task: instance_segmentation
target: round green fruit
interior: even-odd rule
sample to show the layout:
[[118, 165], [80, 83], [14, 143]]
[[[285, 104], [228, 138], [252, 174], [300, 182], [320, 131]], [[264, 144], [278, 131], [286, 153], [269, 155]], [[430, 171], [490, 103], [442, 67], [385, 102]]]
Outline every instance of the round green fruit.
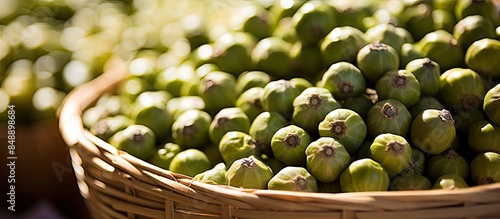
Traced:
[[132, 155], [144, 160], [148, 160], [152, 156], [155, 151], [156, 143], [156, 137], [153, 131], [149, 128], [143, 125], [138, 125], [134, 124], [129, 126], [123, 130], [119, 131], [109, 138], [109, 143], [118, 149], [122, 150], [131, 154]]
[[131, 119], [126, 116], [122, 115], [117, 115], [115, 116], [107, 117], [100, 120], [96, 123], [90, 128], [91, 133], [104, 140], [108, 140], [111, 136], [124, 129], [131, 125], [132, 123]]
[[239, 108], [249, 117], [250, 121], [253, 121], [257, 115], [264, 111], [264, 110], [261, 103], [261, 97], [263, 93], [264, 89], [261, 87], [254, 87], [245, 91], [236, 99], [235, 106]]
[[184, 112], [185, 111], [193, 109], [204, 110], [205, 108], [205, 103], [203, 99], [201, 97], [197, 96], [182, 96], [180, 97], [172, 98], [167, 102], [166, 107], [167, 112], [168, 112], [173, 116], [174, 122], [178, 117], [178, 116]]
[[412, 118], [410, 113], [404, 104], [396, 100], [388, 99], [377, 102], [369, 111], [366, 120], [367, 129], [369, 134], [373, 137], [375, 137], [383, 133], [389, 133], [396, 134], [402, 136], [406, 135], [410, 129], [410, 126], [412, 122]]
[[403, 31], [407, 31], [403, 29], [404, 28], [394, 26], [393, 24], [386, 23], [382, 23], [368, 29], [365, 33], [367, 38], [371, 41], [379, 41], [392, 47], [399, 53], [404, 42], [405, 43], [412, 43], [410, 42], [406, 42], [404, 34], [400, 33]]
[[367, 127], [363, 119], [359, 114], [352, 110], [339, 108], [332, 111], [326, 115], [323, 121], [321, 121], [318, 127], [320, 137], [332, 137], [338, 140], [345, 148], [349, 154], [354, 154], [362, 144], [366, 136], [367, 132]]
[[271, 81], [271, 77], [266, 73], [261, 71], [245, 71], [238, 76], [236, 80], [236, 84], [235, 86], [236, 92], [239, 96], [240, 95], [245, 91], [251, 88], [256, 87], [263, 87], [268, 83]]
[[432, 188], [433, 189], [438, 189], [451, 190], [463, 188], [468, 188], [469, 186], [465, 181], [463, 178], [458, 175], [454, 174], [450, 174], [448, 175], [444, 175], [440, 177], [440, 178], [436, 180]]
[[429, 179], [426, 178], [426, 177], [416, 173], [407, 173], [409, 174], [399, 175], [392, 179], [389, 186], [389, 190], [394, 191], [399, 191], [420, 190], [427, 190], [432, 188], [432, 185]]
[[352, 192], [375, 191], [387, 191], [389, 187], [390, 180], [388, 175], [380, 163], [368, 158], [357, 160], [349, 165], [340, 176], [340, 184], [342, 192]]
[[206, 184], [217, 185], [227, 185], [228, 183], [226, 176], [226, 172], [225, 168], [215, 168], [215, 167], [211, 169], [198, 174], [193, 177], [193, 181], [196, 181], [201, 182]]
[[467, 110], [474, 110], [480, 108], [483, 100], [486, 93], [486, 89], [480, 75], [471, 69], [458, 68], [454, 68], [444, 72], [440, 77], [440, 87], [439, 98], [446, 107], [454, 111]]
[[368, 82], [375, 83], [388, 71], [397, 70], [399, 67], [399, 56], [396, 50], [390, 46], [383, 43], [379, 41], [375, 41], [360, 49], [357, 55], [357, 65], [359, 69], [363, 74], [365, 78]]
[[435, 62], [428, 58], [422, 58], [420, 59], [416, 59], [411, 61], [406, 65], [405, 69], [413, 74], [419, 82], [420, 86], [421, 96], [435, 96], [439, 91], [439, 78], [441, 74], [439, 65]]
[[488, 152], [493, 152], [500, 153], [500, 126], [496, 125], [496, 124], [486, 120], [484, 120], [473, 124], [469, 129], [468, 136], [468, 144], [470, 149], [477, 153]]
[[218, 145], [221, 139], [227, 132], [232, 131], [240, 131], [246, 133], [248, 132], [250, 125], [250, 121], [248, 117], [240, 108], [234, 107], [226, 108], [219, 111], [214, 117], [209, 127], [209, 137], [212, 143]]
[[283, 162], [288, 165], [293, 165], [302, 166], [306, 164], [306, 156], [305, 152], [307, 147], [311, 141], [311, 136], [303, 129], [295, 125], [289, 125], [279, 129], [273, 136], [271, 140], [271, 145], [272, 151], [275, 157]]
[[292, 18], [297, 36], [299, 40], [306, 44], [311, 44], [320, 42], [335, 26], [335, 19], [332, 8], [328, 5], [320, 2], [308, 2], [303, 4], [293, 16]]
[[178, 153], [182, 151], [182, 149], [179, 145], [172, 143], [167, 143], [162, 146], [164, 147], [159, 148], [156, 153], [149, 161], [152, 164], [160, 167], [166, 169], [168, 169], [172, 160]]
[[213, 47], [213, 51], [211, 61], [219, 67], [220, 71], [226, 72], [236, 76], [242, 72], [253, 67], [253, 64], [251, 58], [251, 52], [254, 47], [255, 43], [255, 39], [251, 34], [243, 32], [227, 32], [218, 37], [212, 45]]
[[497, 63], [500, 58], [500, 40], [486, 38], [473, 42], [470, 47], [466, 50], [465, 58], [465, 62], [467, 66], [485, 78], [497, 80], [500, 79], [500, 64], [494, 64], [495, 62]]
[[419, 80], [410, 72], [406, 70], [387, 71], [377, 82], [375, 88], [377, 92], [380, 101], [381, 100], [392, 99], [397, 100], [402, 103], [408, 108], [417, 103], [420, 98], [421, 94], [420, 90], [421, 86]]
[[409, 166], [411, 161], [412, 151], [410, 146], [408, 142], [401, 136], [388, 133], [377, 135], [373, 141], [370, 147], [370, 158], [376, 161], [382, 165], [387, 172], [391, 175], [396, 175], [400, 173], [404, 170]]
[[272, 154], [271, 141], [273, 136], [279, 129], [284, 127], [288, 125], [288, 121], [280, 114], [275, 112], [269, 112], [265, 111], [258, 115], [252, 122], [248, 133], [257, 143], [262, 153], [267, 154]]
[[196, 109], [192, 109], [182, 112], [174, 122], [172, 126], [172, 136], [173, 142], [185, 149], [190, 148], [200, 148], [210, 143], [209, 134], [209, 127], [212, 120], [211, 116], [207, 112]]
[[471, 176], [474, 181], [479, 185], [496, 183], [500, 182], [500, 169], [498, 168], [500, 165], [500, 154], [495, 152], [485, 152], [479, 154], [472, 160], [471, 165]]
[[226, 175], [228, 181], [228, 185], [241, 188], [252, 189], [263, 189], [267, 188], [267, 185], [273, 176], [273, 173], [270, 167], [263, 162], [251, 155], [250, 157], [238, 159], [228, 168]]
[[488, 19], [480, 15], [470, 15], [458, 21], [454, 27], [453, 32], [453, 37], [458, 40], [465, 52], [469, 46], [476, 41], [485, 38], [495, 38], [495, 28], [492, 22]]
[[314, 133], [318, 132], [318, 125], [325, 117], [331, 111], [341, 107], [340, 103], [335, 100], [332, 95], [328, 90], [324, 88], [315, 87], [311, 87], [306, 89], [299, 95], [294, 99], [293, 104], [294, 108], [292, 117], [292, 121], [298, 126], [304, 129], [310, 133]]
[[463, 66], [464, 58], [464, 51], [462, 47], [458, 41], [451, 34], [444, 30], [437, 30], [426, 34], [420, 41], [415, 44], [417, 49], [426, 57], [427, 57], [439, 64], [441, 71], [445, 71], [449, 69], [458, 67]]
[[260, 155], [260, 151], [254, 139], [249, 135], [245, 133], [238, 131], [229, 131], [224, 135], [220, 141], [219, 146], [219, 150], [225, 163], [230, 165], [236, 160], [241, 158], [248, 157], [251, 155], [258, 156]]
[[251, 54], [252, 61], [257, 69], [265, 72], [269, 74], [274, 77], [285, 78], [290, 75], [294, 61], [290, 53], [292, 46], [293, 45], [277, 37], [268, 37], [259, 41], [255, 46]]
[[420, 113], [427, 109], [435, 109], [440, 110], [445, 109], [445, 107], [438, 99], [433, 96], [421, 96], [421, 97], [417, 103], [409, 108], [409, 110], [412, 116], [412, 118], [416, 118]]
[[282, 115], [286, 118], [291, 118], [293, 113], [294, 108], [293, 103], [294, 99], [300, 94], [299, 90], [291, 84], [289, 80], [280, 79], [280, 80], [270, 82], [264, 87], [264, 91], [261, 98], [261, 103], [263, 108], [267, 111], [280, 113]]
[[455, 174], [465, 179], [469, 176], [469, 168], [468, 161], [459, 154], [453, 149], [450, 149], [440, 154], [432, 157], [428, 160], [426, 167], [426, 176], [431, 180], [437, 180], [440, 176], [451, 174]]
[[233, 106], [235, 101], [237, 97], [236, 90], [236, 80], [234, 76], [228, 73], [220, 71], [214, 71], [207, 74], [201, 79], [199, 88], [198, 93], [203, 100], [205, 104], [205, 108], [209, 113], [214, 114], [220, 110], [227, 107]]
[[500, 126], [500, 83], [489, 90], [487, 92], [484, 98], [483, 109], [488, 118], [497, 125]]
[[207, 156], [201, 151], [197, 149], [188, 149], [178, 153], [172, 160], [169, 166], [169, 170], [173, 172], [183, 174], [188, 176], [193, 177], [198, 174], [210, 169], [212, 166]]
[[298, 76], [314, 79], [318, 75], [319, 75], [324, 67], [324, 65], [322, 57], [322, 53], [319, 46], [315, 44], [309, 45], [298, 41], [293, 44], [290, 52], [295, 64], [295, 68], [294, 72], [299, 72]]
[[323, 59], [325, 64], [328, 65], [343, 61], [351, 63], [355, 63], [358, 51], [368, 43], [366, 38], [363, 32], [353, 27], [349, 26], [338, 26], [328, 33], [322, 41], [320, 45], [321, 50]]
[[422, 175], [424, 172], [426, 159], [426, 155], [420, 150], [414, 147], [411, 147], [411, 159], [409, 165], [402, 171], [401, 175], [407, 174], [410, 173], [414, 173], [420, 175]]
[[410, 61], [417, 59], [425, 58], [425, 55], [419, 50], [415, 44], [408, 43], [404, 43], [401, 48], [401, 50], [399, 54], [400, 64], [400, 69], [404, 69]]
[[350, 156], [349, 154], [342, 144], [335, 139], [330, 137], [322, 137], [317, 140], [310, 143], [307, 147], [305, 152], [307, 157], [307, 168], [312, 175], [313, 175], [315, 179], [321, 182], [332, 182], [338, 180], [345, 168], [347, 168], [350, 163]]
[[454, 122], [455, 122], [450, 112], [446, 110], [427, 109], [418, 115], [413, 121], [411, 125], [411, 139], [414, 146], [426, 153], [433, 154], [439, 154], [450, 148], [454, 139], [455, 139], [456, 133]]
[[350, 63], [341, 61], [336, 63], [332, 64], [323, 75], [320, 83], [321, 87], [328, 89], [335, 99], [342, 100], [359, 95], [365, 91], [366, 86], [366, 82], [364, 77], [360, 70], [354, 65]]
[[168, 138], [171, 128], [173, 121], [173, 117], [166, 109], [166, 107], [164, 103], [153, 101], [155, 102], [142, 103], [140, 102], [136, 103], [133, 109], [131, 118], [134, 123], [146, 126], [154, 131], [156, 138], [160, 141]]
[[302, 167], [297, 167], [289, 166], [284, 168], [275, 174], [268, 183], [267, 187], [271, 190], [284, 190], [289, 191], [310, 192], [317, 192], [317, 184], [316, 180], [306, 169]]

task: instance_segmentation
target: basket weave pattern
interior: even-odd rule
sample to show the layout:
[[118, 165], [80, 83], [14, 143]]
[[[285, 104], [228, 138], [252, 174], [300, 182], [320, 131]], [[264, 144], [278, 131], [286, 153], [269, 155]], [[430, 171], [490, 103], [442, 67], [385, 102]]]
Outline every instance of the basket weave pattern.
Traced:
[[145, 162], [117, 149], [93, 135], [83, 128], [81, 116], [83, 111], [94, 103], [105, 92], [113, 90], [127, 74], [125, 65], [120, 65], [92, 81], [79, 87], [69, 94], [61, 110], [59, 127], [65, 141], [69, 147], [72, 163], [81, 193], [93, 217], [97, 219], [116, 218], [193, 218], [228, 218], [291, 219], [314, 218], [345, 219], [378, 219], [401, 218], [409, 219], [426, 218], [453, 219], [457, 218], [472, 219], [500, 218], [500, 183], [449, 191], [441, 190], [389, 192], [365, 192], [332, 194], [240, 189], [226, 186], [214, 186], [192, 181], [189, 177], [162, 169]]

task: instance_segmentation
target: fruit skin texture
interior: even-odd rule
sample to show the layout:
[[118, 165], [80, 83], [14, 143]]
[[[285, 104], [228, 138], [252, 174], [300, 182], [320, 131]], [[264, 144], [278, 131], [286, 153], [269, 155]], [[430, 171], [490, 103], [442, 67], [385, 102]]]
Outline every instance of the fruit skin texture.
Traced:
[[410, 173], [399, 175], [392, 179], [390, 183], [389, 190], [394, 191], [398, 191], [419, 190], [426, 190], [431, 189], [432, 185], [429, 179], [426, 178], [426, 177], [416, 173], [411, 172], [413, 173]]
[[214, 168], [198, 174], [193, 177], [193, 181], [197, 181], [208, 184], [215, 185], [226, 185], [228, 184], [226, 176], [226, 170], [224, 166], [224, 168], [220, 168], [214, 167]]
[[172, 160], [169, 166], [169, 170], [173, 172], [183, 174], [188, 176], [193, 177], [198, 174], [210, 169], [212, 166], [207, 156], [201, 151], [197, 149], [188, 149], [178, 153]]
[[400, 54], [399, 52], [400, 65], [400, 69], [401, 69], [405, 68], [408, 63], [413, 60], [418, 59], [425, 58], [425, 55], [417, 48], [415, 44], [409, 43], [405, 43], [402, 46]]
[[286, 164], [289, 165], [303, 166], [306, 162], [306, 156], [305, 151], [307, 147], [311, 141], [311, 136], [303, 129], [295, 125], [289, 125], [278, 130], [273, 136], [271, 142], [271, 146], [274, 156]]
[[318, 130], [318, 125], [325, 117], [331, 111], [341, 107], [340, 103], [335, 100], [332, 95], [328, 90], [324, 88], [315, 87], [311, 87], [306, 89], [299, 95], [294, 99], [293, 104], [294, 108], [292, 117], [292, 121], [298, 126], [304, 129], [309, 133], [316, 133]]
[[445, 106], [436, 98], [432, 96], [422, 96], [417, 103], [408, 109], [410, 112], [412, 116], [412, 118], [416, 118], [420, 113], [427, 109], [435, 109], [440, 110], [445, 109]]
[[468, 144], [470, 149], [477, 153], [488, 152], [493, 152], [500, 153], [500, 127], [495, 124], [491, 122], [486, 120], [482, 120], [474, 124], [469, 128], [468, 139]]
[[250, 121], [253, 121], [257, 115], [264, 111], [264, 110], [261, 104], [261, 97], [263, 92], [263, 88], [259, 87], [253, 87], [243, 92], [237, 99], [235, 103], [235, 106], [243, 110], [245, 114], [249, 117]]
[[357, 52], [364, 46], [368, 43], [364, 33], [360, 31], [360, 30], [350, 26], [340, 26], [335, 28], [330, 32], [325, 37], [322, 41], [320, 47], [325, 65], [330, 65], [339, 62], [343, 61], [351, 63], [356, 63], [356, 58]]
[[289, 43], [280, 38], [276, 37], [268, 37], [259, 41], [255, 46], [251, 54], [252, 61], [254, 64], [257, 70], [263, 71], [275, 77], [287, 77], [292, 69], [293, 62], [293, 58], [291, 56], [290, 51], [293, 45]]
[[171, 126], [173, 122], [173, 117], [168, 111], [167, 113], [165, 104], [156, 101], [145, 103], [136, 103], [132, 113], [131, 119], [133, 120], [135, 124], [138, 124], [146, 126], [152, 130], [155, 134], [157, 140], [161, 141], [168, 138], [171, 130]]
[[452, 68], [459, 66], [463, 66], [464, 54], [465, 53], [457, 40], [453, 38], [452, 34], [444, 30], [436, 30], [425, 35], [419, 42], [415, 43], [416, 48], [425, 56], [438, 63], [442, 72]]
[[234, 76], [228, 73], [220, 71], [213, 71], [208, 73], [201, 79], [199, 88], [198, 93], [200, 97], [204, 100], [206, 109], [209, 113], [214, 114], [218, 111], [224, 108], [232, 106], [237, 97], [235, 86], [236, 80]]
[[443, 175], [456, 174], [465, 179], [469, 176], [469, 168], [468, 161], [461, 156], [453, 149], [450, 149], [438, 155], [432, 157], [428, 160], [426, 168], [426, 176], [431, 180], [436, 180]]
[[272, 154], [271, 141], [273, 136], [279, 129], [284, 127], [288, 125], [288, 121], [280, 114], [275, 112], [267, 112], [267, 111], [260, 114], [253, 120], [248, 133], [254, 139], [255, 139], [260, 149], [263, 154], [268, 154], [268, 155]]
[[370, 147], [370, 158], [377, 162], [381, 164], [387, 172], [391, 175], [396, 175], [400, 173], [410, 164], [411, 160], [411, 154], [412, 150], [408, 142], [401, 136], [388, 133], [384, 133], [386, 134], [381, 134], [376, 137]]
[[488, 118], [497, 125], [500, 126], [500, 83], [489, 90], [488, 91], [485, 96], [484, 99], [483, 105], [483, 109]]
[[269, 181], [273, 176], [273, 173], [270, 167], [252, 155], [246, 158], [242, 158], [235, 161], [227, 170], [226, 177], [228, 181], [228, 185], [241, 188], [252, 189], [266, 189]]
[[108, 140], [112, 135], [116, 134], [116, 132], [120, 131], [132, 124], [132, 121], [127, 116], [121, 115], [117, 115], [115, 116], [107, 117], [100, 120], [96, 123], [90, 127], [90, 131], [95, 135], [100, 138], [104, 140]]
[[473, 15], [477, 15], [475, 14], [481, 15], [491, 20], [494, 24], [496, 26], [500, 25], [500, 16], [496, 8], [494, 0], [458, 0], [454, 9], [455, 16], [458, 21], [468, 16]]
[[369, 111], [366, 120], [366, 124], [368, 129], [368, 133], [373, 137], [375, 137], [383, 133], [390, 133], [399, 135], [404, 136], [410, 130], [410, 126], [412, 122], [412, 118], [410, 113], [406, 107], [400, 102], [392, 99], [388, 99], [377, 102]]
[[264, 87], [267, 83], [271, 81], [271, 77], [266, 73], [261, 71], [247, 71], [242, 73], [241, 73], [236, 80], [235, 88], [238, 95], [240, 95], [245, 91], [251, 88], [256, 87]]
[[291, 118], [294, 110], [293, 103], [294, 99], [300, 94], [300, 91], [289, 82], [291, 81], [280, 79], [282, 80], [271, 81], [264, 87], [264, 91], [261, 98], [261, 104], [265, 111], [276, 112], [282, 114], [286, 118]]
[[299, 8], [297, 12], [293, 15], [292, 19], [298, 39], [306, 44], [313, 44], [318, 42], [326, 36], [335, 26], [334, 14], [330, 7], [326, 4], [322, 4], [318, 2], [307, 2]]
[[380, 42], [381, 41], [375, 41], [360, 49], [358, 53], [356, 58], [358, 67], [361, 71], [368, 82], [375, 83], [380, 78], [387, 72], [393, 70], [397, 70], [399, 67], [399, 56], [396, 50], [390, 46]]
[[424, 171], [425, 167], [426, 158], [424, 153], [420, 150], [414, 147], [411, 147], [412, 152], [410, 153], [412, 154], [410, 164], [405, 168], [401, 174], [401, 175], [411, 173], [415, 173], [419, 175], [422, 175]]
[[420, 91], [422, 96], [435, 96], [439, 91], [439, 78], [441, 74], [439, 65], [435, 62], [428, 58], [422, 58], [420, 59], [416, 59], [409, 62], [405, 67], [405, 69], [413, 74], [419, 82], [420, 86]]
[[274, 175], [268, 183], [267, 187], [271, 190], [285, 190], [289, 191], [310, 192], [317, 192], [317, 184], [316, 180], [306, 169], [302, 167], [297, 167], [289, 166], [284, 168]]
[[448, 174], [442, 176], [438, 179], [435, 182], [432, 188], [433, 189], [440, 189], [451, 190], [470, 187], [468, 185], [463, 178], [456, 174]]
[[144, 160], [148, 160], [152, 156], [155, 151], [156, 141], [156, 137], [153, 131], [149, 128], [143, 125], [134, 124], [129, 126], [123, 130], [119, 131], [109, 138], [109, 143], [118, 149], [128, 152], [132, 155]]
[[464, 18], [456, 23], [453, 30], [453, 37], [458, 40], [465, 51], [468, 49], [471, 44], [478, 40], [485, 38], [495, 38], [495, 28], [491, 22], [491, 21], [484, 17], [480, 15], [472, 15]]
[[338, 140], [345, 148], [350, 155], [355, 154], [358, 149], [361, 145], [367, 134], [367, 128], [365, 123], [363, 119], [359, 114], [352, 110], [340, 108], [332, 111], [326, 115], [323, 121], [321, 121], [318, 127], [320, 137], [332, 137]]
[[388, 191], [390, 181], [387, 173], [384, 169], [381, 164], [369, 158], [365, 158], [363, 159], [357, 160], [351, 163], [348, 168], [346, 168], [340, 177], [340, 184], [342, 192], [352, 192], [375, 191]]
[[500, 79], [500, 40], [492, 39], [485, 38], [474, 42], [471, 45], [466, 51], [465, 58], [465, 62], [467, 66], [475, 71], [484, 77], [494, 79]]
[[371, 95], [365, 94], [367, 93], [363, 93], [359, 95], [342, 101], [342, 107], [348, 109], [352, 110], [357, 113], [363, 118], [366, 118], [369, 110], [373, 107], [374, 104], [370, 96]]
[[173, 141], [183, 148], [200, 148], [208, 144], [210, 141], [208, 132], [210, 124], [212, 120], [211, 116], [207, 113], [203, 111], [195, 109], [191, 109], [193, 110], [188, 110], [180, 114], [178, 118], [174, 122], [172, 126], [172, 135]]
[[449, 111], [445, 110], [427, 109], [418, 115], [413, 121], [411, 127], [411, 139], [414, 146], [426, 153], [433, 154], [439, 154], [451, 147], [452, 143], [455, 138], [456, 134], [453, 117]]
[[328, 89], [332, 94], [334, 98], [338, 100], [342, 100], [362, 94], [365, 90], [366, 86], [366, 82], [364, 77], [360, 70], [354, 65], [350, 63], [346, 62], [338, 62], [331, 65], [323, 75], [320, 83], [321, 87]]
[[382, 23], [370, 28], [365, 32], [366, 36], [369, 40], [370, 41], [375, 41], [377, 40], [392, 47], [399, 53], [401, 50], [402, 45], [405, 43], [409, 43], [410, 42], [406, 42], [405, 37], [403, 31], [408, 31], [400, 27], [397, 27], [391, 24], [386, 23]]
[[214, 117], [209, 127], [209, 135], [211, 142], [218, 145], [221, 139], [227, 132], [232, 131], [240, 131], [246, 133], [248, 132], [250, 126], [250, 122], [248, 117], [240, 108], [234, 107], [225, 108], [218, 112]]
[[238, 131], [228, 131], [222, 138], [219, 144], [219, 150], [223, 159], [226, 164], [230, 165], [236, 160], [242, 158], [247, 157], [251, 155], [258, 156], [260, 155], [260, 151], [254, 139], [249, 135], [245, 133]]
[[342, 144], [333, 138], [329, 137], [322, 137], [308, 145], [305, 152], [307, 157], [307, 168], [312, 175], [313, 175], [315, 179], [321, 182], [330, 182], [337, 181], [344, 169], [348, 167], [350, 163], [350, 156], [346, 149], [342, 145]]
[[168, 169], [170, 164], [172, 160], [178, 153], [182, 151], [182, 149], [179, 145], [172, 143], [166, 143], [163, 147], [159, 148], [156, 153], [149, 161], [150, 163], [165, 169]]
[[467, 110], [474, 110], [480, 107], [486, 93], [486, 88], [479, 74], [470, 69], [458, 68], [454, 68], [444, 72], [440, 77], [440, 87], [439, 98], [446, 107], [454, 111]]
[[495, 152], [486, 152], [478, 154], [472, 161], [471, 164], [471, 177], [476, 183], [480, 185], [487, 184], [496, 183], [500, 182], [500, 169], [498, 168], [500, 165], [500, 154]]
[[420, 83], [414, 75], [410, 72], [406, 70], [387, 71], [377, 82], [375, 88], [380, 99], [378, 100], [393, 99], [397, 100], [402, 103], [408, 108], [417, 103], [421, 96]]

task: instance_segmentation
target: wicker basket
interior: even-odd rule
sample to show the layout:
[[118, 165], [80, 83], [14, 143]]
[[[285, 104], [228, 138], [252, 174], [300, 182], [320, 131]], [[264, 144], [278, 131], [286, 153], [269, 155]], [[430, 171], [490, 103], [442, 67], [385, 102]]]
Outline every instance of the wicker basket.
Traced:
[[189, 177], [164, 170], [145, 162], [117, 149], [93, 135], [83, 128], [81, 116], [83, 111], [94, 103], [102, 93], [113, 90], [127, 74], [125, 65], [121, 65], [105, 73], [97, 79], [75, 89], [66, 99], [60, 115], [60, 128], [65, 142], [69, 145], [72, 162], [81, 192], [93, 217], [98, 219], [113, 218], [255, 218], [263, 219], [294, 218], [362, 219], [417, 218], [436, 218], [449, 219], [454, 218], [500, 218], [500, 183], [449, 191], [441, 190], [389, 192], [367, 192], [331, 194], [239, 189], [225, 186], [216, 186], [195, 182]]

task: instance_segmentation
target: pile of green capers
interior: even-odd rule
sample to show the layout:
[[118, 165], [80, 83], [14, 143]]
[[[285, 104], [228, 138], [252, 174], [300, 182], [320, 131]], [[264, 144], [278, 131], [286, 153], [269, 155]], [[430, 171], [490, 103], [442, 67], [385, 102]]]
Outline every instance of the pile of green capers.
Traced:
[[374, 1], [348, 5], [335, 1], [280, 0], [276, 1], [248, 1], [203, 20], [203, 15], [194, 14], [179, 21], [185, 30], [166, 52], [149, 49], [140, 50], [129, 64], [130, 75], [122, 83], [116, 93], [106, 93], [83, 114], [84, 125], [94, 134], [116, 147], [150, 163], [205, 183], [255, 189], [267, 189], [312, 192], [347, 192], [401, 190], [452, 189], [500, 182], [500, 19], [499, 6], [490, 0]]

